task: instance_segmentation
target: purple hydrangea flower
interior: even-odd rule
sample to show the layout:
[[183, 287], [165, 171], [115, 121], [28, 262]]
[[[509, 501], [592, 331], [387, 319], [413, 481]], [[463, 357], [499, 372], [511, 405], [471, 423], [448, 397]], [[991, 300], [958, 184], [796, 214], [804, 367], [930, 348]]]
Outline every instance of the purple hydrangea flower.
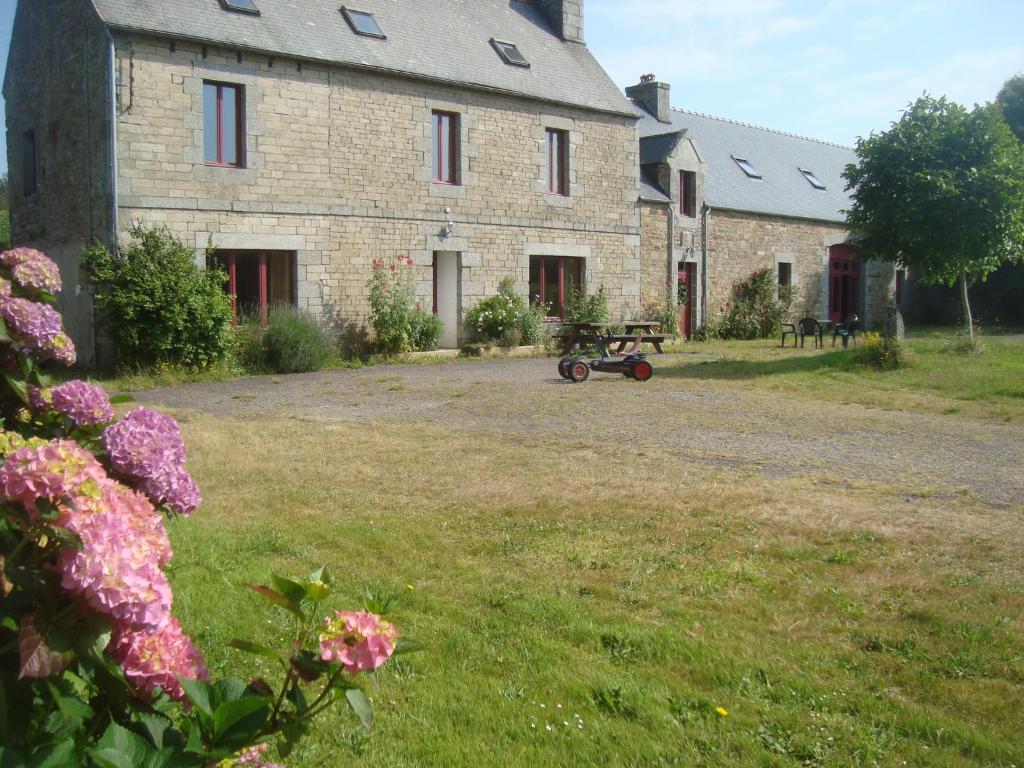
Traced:
[[120, 421], [105, 430], [103, 437], [111, 464], [116, 471], [123, 475], [141, 480], [168, 474], [173, 470], [183, 465], [185, 457], [185, 449], [177, 423], [173, 418], [144, 407], [140, 407], [133, 410]]
[[32, 386], [28, 391], [29, 402], [30, 406], [33, 410], [38, 412], [51, 410], [53, 406], [52, 397], [52, 389]]
[[76, 349], [73, 342], [67, 334], [61, 331], [43, 351], [45, 359], [51, 359], [64, 365], [70, 367], [74, 365], [77, 358]]
[[23, 247], [20, 247], [3, 251], [0, 255], [0, 264], [6, 267], [10, 268], [27, 261], [38, 260], [40, 257], [47, 258], [42, 252], [35, 249]]
[[199, 506], [201, 499], [199, 489], [190, 475], [183, 467], [178, 467], [174, 471], [154, 477], [142, 479], [141, 489], [156, 504], [163, 504], [173, 511], [183, 516], [188, 516]]
[[51, 306], [16, 297], [4, 299], [0, 304], [0, 315], [6, 323], [16, 346], [25, 350], [43, 350], [51, 348], [57, 336], [62, 332], [60, 315]]
[[37, 256], [20, 262], [11, 267], [12, 280], [22, 288], [33, 291], [44, 291], [55, 295], [62, 290], [62, 282], [58, 267], [54, 262], [42, 253], [36, 252]]
[[0, 300], [10, 298], [12, 295], [12, 287], [11, 282], [0, 276]]
[[113, 420], [113, 408], [104, 390], [100, 387], [81, 380], [74, 380], [53, 388], [52, 393], [53, 409], [66, 416], [77, 426], [88, 426], [108, 423]]

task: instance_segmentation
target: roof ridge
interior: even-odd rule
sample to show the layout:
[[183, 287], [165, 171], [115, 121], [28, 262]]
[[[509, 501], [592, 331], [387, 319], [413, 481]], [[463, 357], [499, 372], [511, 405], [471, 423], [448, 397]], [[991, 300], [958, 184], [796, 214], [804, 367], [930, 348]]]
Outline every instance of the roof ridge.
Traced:
[[752, 123], [745, 122], [708, 114], [692, 110], [681, 109], [676, 107], [671, 107], [672, 111], [691, 115], [750, 128], [788, 137], [796, 138], [824, 145], [850, 150], [856, 149], [851, 146], [828, 141], [794, 133], [770, 128]]

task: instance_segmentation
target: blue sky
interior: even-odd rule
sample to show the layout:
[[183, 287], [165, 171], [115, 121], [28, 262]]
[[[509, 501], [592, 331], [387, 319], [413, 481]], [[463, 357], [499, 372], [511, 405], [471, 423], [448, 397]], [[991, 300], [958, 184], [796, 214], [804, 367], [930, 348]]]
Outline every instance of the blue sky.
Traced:
[[[638, 82], [640, 74], [652, 72], [671, 85], [674, 106], [845, 144], [874, 130], [884, 130], [904, 106], [926, 90], [968, 105], [992, 100], [1005, 80], [1024, 69], [1024, 0], [585, 0], [585, 31], [589, 46], [620, 88]], [[0, 0], [0, 68], [5, 66], [16, 0]], [[6, 145], [0, 146], [0, 172], [7, 171]]]

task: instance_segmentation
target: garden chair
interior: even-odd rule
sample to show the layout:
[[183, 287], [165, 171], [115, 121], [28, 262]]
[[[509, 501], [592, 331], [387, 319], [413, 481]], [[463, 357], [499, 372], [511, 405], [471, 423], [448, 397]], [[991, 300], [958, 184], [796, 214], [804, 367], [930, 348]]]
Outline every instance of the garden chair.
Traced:
[[798, 325], [801, 349], [805, 344], [805, 338], [810, 335], [813, 340], [813, 348], [823, 348], [823, 326], [819, 321], [811, 317], [805, 317], [799, 321]]
[[856, 347], [856, 336], [860, 322], [858, 315], [851, 315], [846, 321], [837, 323], [833, 331], [832, 342], [834, 348], [837, 338], [842, 338], [843, 347], [846, 348], [851, 339]]
[[797, 344], [798, 331], [797, 329], [798, 323], [784, 322], [781, 325], [782, 337], [780, 346], [785, 348], [787, 336], [792, 335], [793, 339], [794, 349]]

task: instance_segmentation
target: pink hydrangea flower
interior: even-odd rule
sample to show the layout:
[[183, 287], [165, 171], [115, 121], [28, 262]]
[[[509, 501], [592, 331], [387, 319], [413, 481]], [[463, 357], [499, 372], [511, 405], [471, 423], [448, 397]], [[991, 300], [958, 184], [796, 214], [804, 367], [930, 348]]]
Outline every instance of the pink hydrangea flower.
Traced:
[[102, 482], [108, 478], [102, 467], [90, 453], [72, 441], [63, 440], [18, 449], [7, 458], [0, 470], [0, 496], [7, 499], [20, 501], [31, 514], [35, 513], [37, 500], [42, 499], [54, 504], [66, 504], [70, 498], [82, 496], [99, 496]]
[[107, 423], [113, 420], [113, 408], [104, 390], [100, 387], [81, 380], [73, 380], [52, 389], [52, 408], [66, 416], [77, 426], [93, 426]]
[[47, 258], [42, 252], [35, 249], [24, 247], [19, 247], [3, 251], [0, 255], [0, 265], [10, 268], [27, 261], [38, 260], [40, 257]]
[[182, 629], [175, 617], [170, 617], [160, 627], [149, 631], [139, 631], [125, 624], [116, 624], [108, 652], [120, 665], [128, 682], [138, 693], [152, 696], [159, 688], [176, 700], [185, 700], [185, 693], [177, 677], [204, 680], [208, 679], [208, 672], [202, 655]]
[[12, 287], [10, 281], [0, 276], [0, 299], [4, 299], [8, 298], [12, 296]]
[[53, 408], [52, 392], [52, 388], [45, 388], [30, 386], [28, 392], [30, 407], [35, 411], [39, 412], [48, 411]]
[[6, 323], [15, 346], [23, 351], [44, 350], [52, 348], [56, 338], [62, 332], [60, 315], [48, 305], [12, 296], [0, 302], [0, 315]]
[[58, 267], [51, 259], [41, 252], [24, 249], [32, 252], [32, 256], [22, 259], [10, 267], [13, 282], [21, 287], [30, 291], [43, 292], [54, 294], [59, 293], [62, 289], [62, 282]]
[[262, 762], [263, 756], [269, 746], [266, 742], [245, 749], [238, 753], [234, 760], [233, 766], [247, 766], [250, 768], [284, 768], [284, 766], [274, 763], [266, 763]]
[[364, 611], [353, 612], [335, 611], [334, 615], [326, 617], [319, 639], [321, 658], [325, 661], [338, 661], [352, 674], [376, 669], [383, 665], [393, 654], [399, 635], [396, 627], [375, 614]]
[[201, 499], [199, 489], [190, 475], [181, 466], [155, 477], [146, 478], [141, 481], [141, 488], [146, 495], [156, 503], [165, 505], [174, 512], [183, 516], [188, 516], [199, 506]]
[[44, 359], [50, 359], [69, 367], [73, 366], [77, 359], [76, 349], [72, 340], [65, 332], [62, 331], [54, 337], [52, 341], [41, 350]]

